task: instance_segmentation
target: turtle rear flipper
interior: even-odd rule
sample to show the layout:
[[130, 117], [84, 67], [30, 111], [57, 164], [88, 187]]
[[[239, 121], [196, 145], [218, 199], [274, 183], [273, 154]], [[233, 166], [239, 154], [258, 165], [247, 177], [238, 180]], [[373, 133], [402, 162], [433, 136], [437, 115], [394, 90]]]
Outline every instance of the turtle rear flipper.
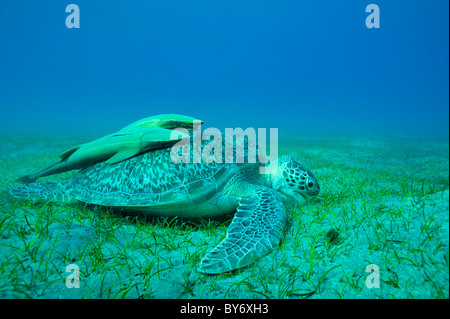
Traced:
[[73, 201], [74, 199], [66, 193], [66, 189], [65, 184], [59, 183], [43, 182], [45, 183], [32, 183], [20, 186], [10, 190], [10, 194], [14, 197], [21, 199], [28, 200], [35, 202], [49, 202], [47, 201], [56, 202], [67, 203]]

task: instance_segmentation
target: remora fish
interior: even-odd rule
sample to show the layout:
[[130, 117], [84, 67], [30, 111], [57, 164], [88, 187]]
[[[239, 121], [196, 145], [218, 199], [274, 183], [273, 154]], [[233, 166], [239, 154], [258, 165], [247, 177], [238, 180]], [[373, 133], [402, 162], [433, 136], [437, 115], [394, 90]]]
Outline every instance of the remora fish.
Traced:
[[180, 133], [181, 138], [175, 139], [170, 139], [171, 130], [178, 127], [192, 129], [194, 123], [204, 123], [201, 121], [187, 116], [175, 114], [162, 114], [139, 120], [129, 125], [117, 132], [103, 137], [88, 143], [82, 144], [69, 149], [59, 155], [60, 161], [51, 165], [36, 173], [20, 177], [17, 181], [25, 183], [35, 182], [38, 178], [77, 169], [81, 169], [92, 164], [103, 161], [109, 164], [114, 164], [141, 153], [157, 149], [170, 147], [183, 138], [190, 138]]

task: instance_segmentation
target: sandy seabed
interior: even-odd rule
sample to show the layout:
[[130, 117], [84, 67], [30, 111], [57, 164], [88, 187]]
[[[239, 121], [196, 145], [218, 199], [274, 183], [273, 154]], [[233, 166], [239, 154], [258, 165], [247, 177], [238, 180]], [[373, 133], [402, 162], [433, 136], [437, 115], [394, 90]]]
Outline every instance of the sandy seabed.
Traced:
[[[158, 218], [130, 215], [82, 205], [33, 204], [12, 198], [8, 190], [16, 185], [14, 178], [34, 172], [56, 161], [58, 154], [72, 146], [89, 141], [96, 137], [65, 136], [1, 136], [0, 212], [0, 298], [254, 298], [297, 299], [312, 298], [449, 298], [449, 139], [401, 137], [295, 136], [280, 138], [279, 155], [289, 154], [313, 172], [322, 186], [319, 198], [289, 212], [290, 220], [285, 237], [278, 248], [251, 266], [234, 272], [211, 276], [197, 272], [196, 267], [206, 252], [222, 240], [232, 217], [193, 220]], [[79, 268], [79, 288], [68, 288], [66, 284], [74, 273], [67, 269], [68, 264]], [[41, 181], [63, 181], [74, 174], [70, 172], [45, 178]]]

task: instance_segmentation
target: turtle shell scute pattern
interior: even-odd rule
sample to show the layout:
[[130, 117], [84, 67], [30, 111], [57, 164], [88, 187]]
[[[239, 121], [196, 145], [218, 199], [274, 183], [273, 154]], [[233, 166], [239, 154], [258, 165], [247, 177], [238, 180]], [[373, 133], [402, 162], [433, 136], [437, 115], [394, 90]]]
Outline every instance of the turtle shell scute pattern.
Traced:
[[[83, 202], [100, 205], [123, 207], [156, 205], [166, 203], [181, 203], [191, 200], [193, 195], [199, 201], [220, 190], [226, 182], [246, 164], [220, 163], [173, 163], [170, 157], [170, 148], [148, 152], [114, 164], [108, 164], [103, 162], [92, 165], [80, 171], [69, 180], [66, 188], [69, 195]], [[202, 147], [209, 142], [203, 141]], [[191, 147], [191, 161], [193, 151]], [[223, 145], [222, 153], [225, 154]]]

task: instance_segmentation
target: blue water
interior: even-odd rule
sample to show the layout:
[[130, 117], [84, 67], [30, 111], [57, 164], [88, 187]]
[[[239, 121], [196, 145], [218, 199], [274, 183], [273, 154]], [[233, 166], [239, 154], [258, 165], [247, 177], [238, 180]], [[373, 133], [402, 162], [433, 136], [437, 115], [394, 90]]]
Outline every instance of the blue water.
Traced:
[[[361, 133], [447, 135], [449, 128], [449, 33], [449, 2], [440, 0], [428, 1], [373, 0], [380, 7], [380, 29], [366, 28], [366, 6], [372, 1], [274, 1], [262, 0], [130, 1], [54, 0], [38, 1], [2, 0], [0, 7], [0, 132], [24, 133], [43, 132], [112, 132], [138, 119], [161, 113], [180, 113], [203, 119], [211, 127], [277, 127], [281, 131], [341, 133]], [[72, 2], [80, 7], [80, 28], [67, 29], [65, 8]]]

